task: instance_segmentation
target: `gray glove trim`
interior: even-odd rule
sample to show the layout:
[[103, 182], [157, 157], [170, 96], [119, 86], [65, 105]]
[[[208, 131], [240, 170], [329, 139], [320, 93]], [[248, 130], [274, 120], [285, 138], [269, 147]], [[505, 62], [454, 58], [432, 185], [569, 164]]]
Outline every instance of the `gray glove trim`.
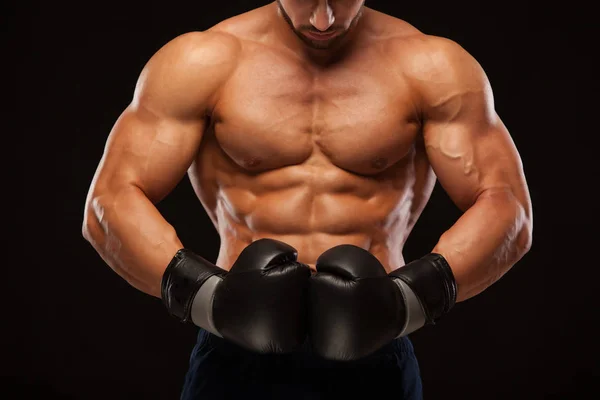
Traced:
[[222, 281], [222, 277], [215, 275], [213, 275], [204, 282], [196, 294], [193, 301], [191, 309], [191, 319], [194, 324], [217, 336], [222, 337], [214, 325], [213, 314], [213, 306], [214, 296], [218, 286]]
[[394, 280], [399, 287], [405, 302], [406, 314], [405, 324], [397, 337], [398, 338], [405, 336], [419, 329], [425, 325], [426, 317], [424, 309], [414, 291], [404, 282], [400, 279], [396, 278]]

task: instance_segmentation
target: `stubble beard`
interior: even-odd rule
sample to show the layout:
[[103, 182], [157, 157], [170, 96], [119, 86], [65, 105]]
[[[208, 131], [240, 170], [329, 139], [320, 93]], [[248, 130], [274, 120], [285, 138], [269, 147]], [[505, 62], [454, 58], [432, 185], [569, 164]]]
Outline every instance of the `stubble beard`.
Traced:
[[354, 26], [362, 15], [364, 2], [361, 6], [360, 10], [350, 23], [349, 28], [329, 40], [323, 41], [318, 41], [312, 40], [304, 35], [299, 30], [295, 28], [291, 19], [284, 9], [279, 0], [276, 0], [280, 12], [283, 18], [297, 37], [305, 44], [309, 47], [316, 50], [326, 50], [331, 48], [342, 41], [343, 39]]

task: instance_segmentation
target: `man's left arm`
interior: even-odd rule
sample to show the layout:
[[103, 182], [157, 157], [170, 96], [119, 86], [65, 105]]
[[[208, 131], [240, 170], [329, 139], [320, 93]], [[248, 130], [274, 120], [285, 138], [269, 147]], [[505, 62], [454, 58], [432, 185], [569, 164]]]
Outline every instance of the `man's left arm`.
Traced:
[[495, 110], [492, 89], [485, 72], [476, 60], [457, 44], [446, 39], [437, 39], [429, 59], [430, 67], [420, 71], [427, 75], [420, 85], [423, 135], [427, 156], [440, 184], [452, 200], [464, 212], [449, 230], [443, 233], [431, 252], [443, 255], [452, 271], [457, 285], [456, 302], [464, 301], [480, 293], [498, 280], [529, 251], [532, 240], [532, 206], [520, 156], [508, 131]]

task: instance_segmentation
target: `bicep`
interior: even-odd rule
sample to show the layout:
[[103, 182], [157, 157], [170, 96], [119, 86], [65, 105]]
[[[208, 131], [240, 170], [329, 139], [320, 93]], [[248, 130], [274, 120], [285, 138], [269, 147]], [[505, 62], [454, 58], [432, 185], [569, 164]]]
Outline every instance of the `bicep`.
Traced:
[[439, 38], [431, 38], [427, 42], [426, 51], [422, 51], [414, 73], [421, 97], [422, 130], [428, 159], [440, 184], [459, 208], [464, 211], [472, 205], [481, 194], [496, 190], [509, 190], [523, 206], [528, 207], [529, 200], [520, 156], [508, 130], [495, 110], [494, 99], [491, 85], [481, 65], [458, 44], [450, 40]]
[[101, 192], [118, 190], [129, 185], [137, 186], [152, 201], [156, 203], [168, 194], [183, 177], [191, 164], [201, 141], [204, 124], [204, 119], [180, 120], [156, 114], [139, 104], [128, 106], [115, 123], [107, 141], [102, 159], [97, 172], [96, 183], [96, 191]]
[[214, 96], [234, 66], [236, 43], [224, 35], [195, 32], [177, 38], [160, 49], [149, 61], [140, 74], [132, 102], [119, 117], [109, 135], [102, 160], [98, 169], [93, 190], [97, 192], [114, 191], [124, 186], [137, 186], [151, 200], [156, 203], [169, 193], [183, 177], [193, 160], [199, 148], [210, 107], [214, 102]]
[[440, 184], [459, 208], [464, 211], [471, 206], [482, 193], [497, 190], [510, 191], [525, 207], [529, 201], [522, 164], [520, 156], [507, 128], [494, 110], [492, 93], [488, 83], [483, 78], [481, 87], [463, 91], [447, 98], [431, 113], [431, 119], [425, 122], [423, 131], [427, 155]]

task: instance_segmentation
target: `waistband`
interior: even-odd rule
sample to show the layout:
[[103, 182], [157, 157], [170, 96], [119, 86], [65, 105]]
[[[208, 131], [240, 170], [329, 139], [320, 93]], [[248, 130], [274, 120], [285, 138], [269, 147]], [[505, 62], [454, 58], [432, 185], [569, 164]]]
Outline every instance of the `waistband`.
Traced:
[[[196, 352], [216, 351], [220, 353], [233, 354], [239, 356], [243, 356], [263, 358], [280, 358], [293, 357], [313, 360], [321, 364], [331, 364], [332, 367], [336, 364], [343, 364], [348, 365], [352, 363], [327, 360], [320, 358], [313, 352], [309, 342], [307, 339], [300, 348], [293, 353], [282, 355], [274, 355], [254, 353], [231, 342], [212, 334], [204, 329], [199, 328], [197, 337]], [[393, 340], [372, 354], [357, 362], [360, 363], [367, 363], [371, 361], [375, 361], [381, 358], [397, 357], [404, 358], [409, 357], [414, 357], [414, 349], [411, 341], [407, 335]]]

